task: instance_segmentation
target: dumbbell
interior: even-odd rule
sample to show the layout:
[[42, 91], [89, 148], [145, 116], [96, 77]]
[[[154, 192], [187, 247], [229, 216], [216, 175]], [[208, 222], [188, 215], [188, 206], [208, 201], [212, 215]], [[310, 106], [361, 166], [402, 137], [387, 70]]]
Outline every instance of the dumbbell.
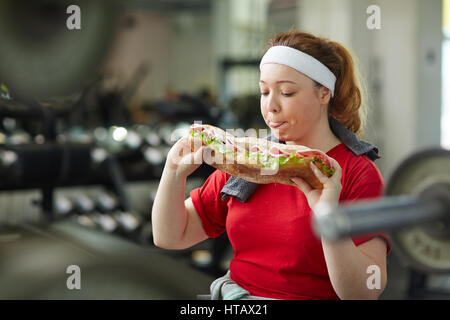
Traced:
[[17, 161], [18, 157], [16, 153], [16, 152], [9, 150], [1, 150], [0, 148], [0, 168], [6, 170]]
[[10, 145], [19, 145], [31, 143], [32, 139], [30, 135], [26, 132], [22, 130], [14, 130], [11, 135], [7, 136], [6, 139], [5, 144]]
[[110, 211], [108, 207], [108, 202], [100, 200], [98, 194], [95, 198], [95, 201], [92, 201], [95, 212], [92, 216], [95, 222], [99, 225], [101, 229], [109, 233], [117, 232], [119, 225], [115, 218], [109, 214]]
[[129, 150], [138, 150], [141, 146], [143, 143], [143, 139], [141, 135], [137, 131], [133, 129], [129, 129], [127, 132], [127, 134], [125, 140], [125, 144]]
[[145, 125], [136, 125], [132, 127], [132, 131], [134, 131], [140, 136], [142, 140], [142, 144], [145, 144], [149, 146], [156, 147], [160, 146], [162, 142], [161, 139], [160, 135], [153, 129], [149, 126]]
[[66, 196], [60, 195], [59, 195], [55, 197], [54, 202], [54, 212], [57, 218], [60, 217], [66, 217], [73, 212], [75, 208], [74, 204], [70, 198]]
[[159, 127], [158, 132], [159, 136], [161, 137], [163, 142], [167, 145], [171, 145], [176, 141], [172, 141], [173, 136], [173, 132], [175, 128], [172, 124], [168, 123], [164, 123]]
[[146, 143], [150, 145], [150, 146], [157, 147], [161, 145], [161, 140], [160, 136], [156, 133], [152, 131], [148, 131], [145, 136], [145, 139]]
[[72, 199], [77, 217], [76, 215], [75, 219], [78, 223], [84, 226], [92, 228], [97, 228], [99, 226], [92, 216], [95, 214], [95, 205], [93, 201], [89, 197], [84, 194], [80, 193], [75, 193], [72, 197]]
[[109, 216], [117, 222], [118, 226], [118, 231], [128, 236], [132, 234], [137, 231], [140, 226], [141, 222], [140, 216], [132, 212], [123, 211], [120, 209], [119, 202], [117, 197], [107, 192], [99, 192], [96, 197], [96, 205], [98, 210], [105, 216]]

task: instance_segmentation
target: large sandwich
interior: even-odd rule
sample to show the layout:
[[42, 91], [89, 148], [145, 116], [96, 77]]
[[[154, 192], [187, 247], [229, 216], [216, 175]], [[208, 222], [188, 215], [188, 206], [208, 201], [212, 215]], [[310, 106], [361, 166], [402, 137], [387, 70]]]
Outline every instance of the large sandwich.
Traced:
[[321, 189], [322, 185], [316, 177], [310, 167], [311, 161], [324, 174], [329, 177], [334, 173], [331, 167], [328, 157], [321, 151], [298, 145], [288, 145], [254, 137], [237, 137], [215, 126], [204, 124], [192, 124], [190, 132], [192, 152], [200, 146], [205, 146], [204, 161], [215, 168], [242, 179], [260, 184], [277, 183], [296, 186], [294, 182], [289, 179], [293, 177], [301, 177], [314, 188]]

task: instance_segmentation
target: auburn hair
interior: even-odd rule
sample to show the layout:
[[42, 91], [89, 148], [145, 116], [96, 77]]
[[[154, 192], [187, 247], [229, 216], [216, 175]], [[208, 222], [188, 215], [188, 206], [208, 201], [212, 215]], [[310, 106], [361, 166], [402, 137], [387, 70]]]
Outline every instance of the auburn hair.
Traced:
[[[366, 104], [362, 102], [365, 98], [365, 88], [354, 58], [347, 48], [339, 43], [305, 32], [294, 30], [277, 34], [268, 41], [267, 51], [270, 47], [280, 45], [294, 48], [308, 54], [327, 66], [336, 77], [334, 96], [330, 100], [328, 107], [328, 114], [340, 122], [350, 130], [361, 137], [366, 119]], [[316, 86], [321, 86], [317, 81]]]

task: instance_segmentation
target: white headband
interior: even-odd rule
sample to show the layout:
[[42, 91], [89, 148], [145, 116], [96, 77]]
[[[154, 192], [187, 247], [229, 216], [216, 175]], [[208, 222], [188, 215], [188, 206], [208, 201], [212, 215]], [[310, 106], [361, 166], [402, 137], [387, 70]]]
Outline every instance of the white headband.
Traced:
[[262, 65], [268, 63], [273, 63], [282, 64], [293, 68], [319, 83], [331, 91], [331, 96], [334, 96], [334, 92], [336, 77], [325, 65], [313, 57], [299, 50], [286, 46], [273, 46], [266, 52], [261, 61], [260, 68], [261, 70]]

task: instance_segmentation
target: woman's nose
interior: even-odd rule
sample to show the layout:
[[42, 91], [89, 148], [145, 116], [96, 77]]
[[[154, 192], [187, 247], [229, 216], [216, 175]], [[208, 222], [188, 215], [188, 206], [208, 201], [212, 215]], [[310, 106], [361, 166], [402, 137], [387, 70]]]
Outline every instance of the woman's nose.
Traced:
[[280, 111], [280, 106], [279, 102], [273, 95], [269, 95], [267, 103], [268, 111], [276, 113]]

